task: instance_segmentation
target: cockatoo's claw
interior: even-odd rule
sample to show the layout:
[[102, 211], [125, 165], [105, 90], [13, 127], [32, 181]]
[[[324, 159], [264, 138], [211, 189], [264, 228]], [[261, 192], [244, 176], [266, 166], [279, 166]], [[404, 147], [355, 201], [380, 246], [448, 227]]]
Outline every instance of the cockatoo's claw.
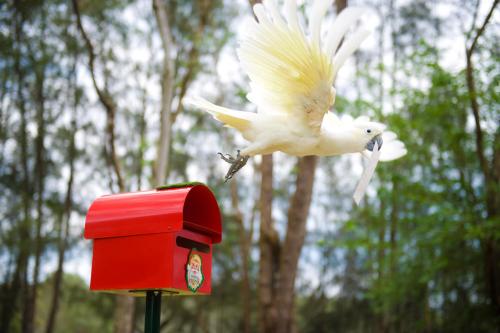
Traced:
[[220, 155], [221, 159], [222, 159], [227, 162], [231, 164], [235, 162], [237, 160], [235, 159], [231, 156], [232, 155], [226, 154], [225, 155], [219, 152], [216, 154]]
[[242, 156], [240, 155], [240, 151], [238, 149], [236, 158], [232, 157], [231, 155], [227, 154], [218, 153], [222, 159], [231, 165], [226, 175], [225, 176], [225, 182], [226, 182], [230, 179], [244, 166], [245, 166], [250, 156]]

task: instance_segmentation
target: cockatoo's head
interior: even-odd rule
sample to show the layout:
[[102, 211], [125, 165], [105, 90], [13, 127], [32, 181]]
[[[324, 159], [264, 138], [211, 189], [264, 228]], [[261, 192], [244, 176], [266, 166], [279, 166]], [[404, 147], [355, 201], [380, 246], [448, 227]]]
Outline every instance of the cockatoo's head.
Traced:
[[382, 138], [382, 134], [386, 126], [380, 123], [367, 121], [354, 121], [354, 130], [358, 138], [363, 142], [364, 148], [370, 151], [373, 151], [376, 142], [377, 142], [379, 150], [382, 146], [383, 142]]

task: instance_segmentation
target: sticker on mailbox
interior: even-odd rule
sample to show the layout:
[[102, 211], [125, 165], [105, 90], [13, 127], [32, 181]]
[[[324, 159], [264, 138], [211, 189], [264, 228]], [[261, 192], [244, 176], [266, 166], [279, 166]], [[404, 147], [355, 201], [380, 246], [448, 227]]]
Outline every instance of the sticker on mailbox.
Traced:
[[188, 253], [188, 258], [186, 266], [186, 281], [188, 289], [192, 291], [192, 292], [196, 292], [200, 287], [204, 281], [204, 277], [202, 271], [202, 259], [200, 255], [192, 250]]

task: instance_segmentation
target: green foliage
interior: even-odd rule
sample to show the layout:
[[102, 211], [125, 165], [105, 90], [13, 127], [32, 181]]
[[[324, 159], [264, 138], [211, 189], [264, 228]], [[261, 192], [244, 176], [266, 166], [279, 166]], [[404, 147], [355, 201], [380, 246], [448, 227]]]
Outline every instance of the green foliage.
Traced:
[[[361, 298], [346, 298], [342, 294], [330, 301], [324, 301], [323, 310], [316, 314], [309, 302], [320, 302], [319, 295], [310, 295], [302, 307], [308, 323], [319, 315], [331, 320], [330, 326], [344, 332], [396, 331], [415, 332], [425, 330], [429, 332], [493, 332], [499, 323], [490, 302], [484, 268], [484, 245], [487, 239], [497, 241], [500, 228], [499, 218], [485, 219], [486, 205], [483, 179], [479, 166], [474, 130], [470, 127], [471, 116], [464, 72], [449, 72], [436, 62], [436, 49], [422, 43], [420, 48], [410, 58], [411, 66], [419, 66], [418, 79], [428, 80], [428, 84], [418, 88], [403, 86], [398, 88], [397, 95], [401, 100], [401, 106], [385, 116], [385, 121], [407, 146], [409, 154], [402, 159], [386, 164], [379, 164], [377, 171], [377, 195], [359, 210], [351, 212], [352, 218], [342, 221], [338, 236], [334, 240], [320, 242], [321, 246], [357, 254], [364, 259], [354, 263], [366, 271], [366, 275], [353, 277], [359, 279]], [[484, 110], [497, 107], [492, 103], [497, 89], [479, 82], [482, 87], [480, 97]], [[494, 131], [486, 137], [488, 160], [492, 158]], [[347, 323], [341, 315], [348, 316], [359, 308], [361, 313]], [[349, 101], [342, 101], [342, 108], [350, 108]], [[328, 331], [313, 325], [311, 331]], [[364, 105], [367, 101], [355, 101], [352, 105]], [[310, 325], [303, 324], [306, 331]]]

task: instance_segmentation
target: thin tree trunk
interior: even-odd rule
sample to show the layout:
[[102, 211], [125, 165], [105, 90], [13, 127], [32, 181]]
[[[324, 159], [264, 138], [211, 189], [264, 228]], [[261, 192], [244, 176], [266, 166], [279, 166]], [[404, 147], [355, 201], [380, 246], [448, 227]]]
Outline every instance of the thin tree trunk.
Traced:
[[[106, 111], [107, 119], [106, 130], [108, 141], [108, 158], [111, 162], [117, 181], [120, 193], [125, 191], [125, 186], [120, 167], [118, 158], [115, 147], [115, 117], [117, 109], [116, 104], [112, 97], [107, 90], [105, 86], [101, 89], [97, 83], [95, 69], [95, 58], [94, 49], [90, 39], [87, 34], [83, 26], [77, 0], [72, 0], [78, 28], [85, 42], [89, 59], [89, 66], [93, 85], [101, 103]], [[114, 316], [114, 332], [119, 333], [133, 333], [134, 312], [135, 304], [134, 298], [129, 296], [117, 296], [116, 301], [116, 306]]]
[[76, 82], [76, 64], [77, 60], [75, 56], [75, 60], [70, 76], [74, 78], [75, 80], [73, 87], [73, 118], [71, 124], [71, 134], [68, 151], [69, 176], [66, 188], [66, 192], [64, 204], [64, 209], [59, 221], [58, 240], [58, 263], [54, 278], [54, 283], [50, 310], [45, 332], [50, 333], [54, 331], [59, 305], [61, 289], [63, 283], [64, 263], [66, 250], [69, 238], [70, 222], [71, 213], [73, 205], [72, 195], [74, 175], [74, 164], [76, 157], [75, 137], [77, 130], [77, 108], [79, 103], [78, 92], [77, 94], [78, 88]]
[[31, 198], [30, 171], [28, 165], [27, 124], [27, 111], [24, 103], [23, 88], [25, 83], [24, 76], [24, 71], [21, 66], [21, 55], [22, 49], [21, 44], [23, 40], [23, 28], [25, 18], [21, 10], [16, 8], [14, 15], [14, 20], [15, 24], [14, 31], [15, 38], [14, 67], [14, 73], [17, 79], [16, 94], [15, 98], [20, 115], [20, 121], [19, 138], [21, 150], [20, 161], [22, 172], [22, 212], [19, 225], [19, 251], [16, 261], [16, 266], [8, 292], [5, 298], [9, 300], [9, 304], [3, 304], [0, 325], [0, 332], [5, 333], [10, 331], [10, 325], [15, 313], [19, 306], [19, 295], [25, 295], [29, 286], [25, 284], [25, 279], [28, 261], [31, 238], [30, 232], [31, 224], [30, 220]]
[[[493, 218], [498, 216], [499, 193], [498, 195], [499, 181], [498, 172], [495, 168], [497, 163], [496, 159], [498, 147], [494, 148], [493, 160], [490, 167], [484, 151], [484, 143], [483, 132], [481, 125], [480, 111], [477, 96], [474, 73], [474, 66], [472, 58], [479, 39], [484, 32], [486, 27], [490, 20], [499, 0], [495, 0], [490, 9], [483, 22], [466, 48], [466, 79], [469, 96], [469, 100], [475, 123], [476, 151], [481, 169], [484, 177], [486, 206], [488, 218]], [[498, 256], [497, 241], [489, 235], [482, 242], [484, 253], [486, 285], [488, 288], [490, 300], [495, 312], [500, 316], [500, 266], [498, 262]], [[472, 26], [468, 35], [471, 35], [475, 28], [475, 19]]]
[[147, 92], [145, 88], [143, 92], [142, 107], [142, 111], [139, 117], [139, 145], [137, 153], [137, 190], [142, 190], [142, 179], [144, 156], [144, 152], [146, 145], [146, 129], [147, 125], [146, 120], [146, 111], [147, 107], [146, 96]]
[[[146, 145], [147, 124], [146, 119], [146, 113], [148, 106], [148, 91], [146, 86], [141, 87], [142, 92], [141, 101], [141, 111], [139, 115], [139, 144], [137, 152], [137, 166], [136, 170], [137, 184], [137, 190], [142, 190], [142, 177], [144, 161], [144, 156]], [[151, 76], [154, 69], [151, 63], [153, 63], [153, 56], [151, 55], [148, 66], [146, 72], [146, 82], [149, 82]], [[148, 48], [152, 50], [153, 40], [151, 33], [148, 39]], [[139, 78], [137, 82], [140, 86], [140, 82]]]
[[165, 5], [161, 0], [153, 0], [153, 8], [158, 26], [159, 27], [163, 50], [164, 50], [163, 67], [161, 83], [162, 88], [160, 120], [160, 137], [158, 145], [157, 158], [155, 174], [155, 182], [158, 187], [166, 181], [167, 169], [169, 163], [170, 145], [172, 122], [172, 102], [174, 91], [174, 63], [171, 57], [171, 53], [174, 46], [173, 44], [167, 12]]
[[[279, 269], [280, 243], [279, 236], [273, 225], [272, 212], [273, 190], [273, 155], [262, 155], [261, 170], [261, 182], [259, 206], [260, 215], [259, 254], [258, 298], [259, 302], [259, 331], [263, 333], [274, 332], [276, 331], [278, 316], [277, 310], [273, 303], [275, 299], [275, 290]], [[262, 0], [248, 0], [251, 7], [258, 3]]]
[[[191, 83], [196, 76], [199, 65], [199, 48], [203, 38], [203, 34], [206, 27], [209, 23], [213, 7], [214, 2], [209, 0], [202, 0], [197, 2], [200, 14], [198, 25], [195, 31], [194, 30], [193, 45], [188, 53], [187, 60], [186, 73], [180, 81], [179, 88], [177, 95], [178, 98], [177, 105], [171, 116], [171, 124], [174, 124], [178, 115], [183, 112], [183, 100]], [[167, 169], [168, 171], [168, 164]]]
[[[19, 270], [15, 277], [16, 281], [13, 283], [16, 287], [13, 293], [17, 292], [18, 285], [22, 284], [22, 290], [23, 302], [29, 297], [30, 287], [27, 281], [27, 274], [30, 251], [32, 241], [31, 236], [31, 197], [32, 189], [30, 177], [30, 171], [28, 165], [28, 156], [27, 111], [25, 107], [23, 94], [24, 76], [24, 71], [21, 67], [20, 61], [22, 49], [21, 43], [23, 30], [24, 16], [21, 12], [17, 12], [19, 21], [16, 21], [16, 42], [19, 54], [17, 54], [15, 66], [18, 78], [18, 88], [17, 93], [18, 107], [21, 114], [21, 161], [23, 172], [23, 202], [24, 214], [21, 229], [21, 236], [19, 260]], [[24, 333], [28, 331], [29, 327], [27, 325], [29, 313], [23, 307], [21, 331]]]
[[260, 251], [259, 266], [258, 291], [260, 317], [259, 324], [259, 328], [261, 332], [275, 332], [275, 328], [278, 318], [278, 313], [273, 305], [275, 282], [276, 277], [279, 267], [279, 249], [280, 245], [277, 231], [274, 229], [272, 216], [273, 184], [273, 159], [272, 155], [262, 155], [261, 172], [260, 209], [260, 228], [259, 247]]
[[230, 184], [231, 188], [231, 197], [232, 207], [238, 227], [241, 251], [242, 269], [242, 288], [243, 318], [242, 322], [243, 326], [242, 332], [249, 333], [251, 328], [251, 303], [250, 286], [249, 271], [250, 249], [252, 233], [251, 235], [245, 228], [243, 216], [239, 206], [238, 189], [237, 180], [233, 179]]
[[37, 197], [36, 206], [37, 213], [35, 239], [35, 254], [34, 252], [35, 261], [32, 279], [32, 286], [29, 300], [29, 304], [26, 304], [28, 310], [27, 327], [29, 332], [33, 332], [35, 328], [34, 323], [36, 312], [41, 256], [43, 251], [42, 228], [44, 217], [43, 211], [45, 184], [45, 177], [46, 173], [45, 168], [45, 119], [46, 117], [44, 88], [45, 86], [45, 47], [44, 43], [45, 31], [45, 15], [43, 7], [42, 10], [42, 21], [40, 49], [42, 53], [40, 64], [35, 64], [36, 84], [35, 99], [37, 103], [37, 112], [36, 116], [37, 126], [37, 137], [35, 143], [36, 150], [35, 171], [36, 178], [35, 180]]
[[298, 171], [295, 191], [290, 203], [286, 236], [281, 251], [280, 262], [279, 281], [276, 296], [276, 301], [275, 306], [279, 314], [277, 333], [285, 333], [294, 331], [294, 309], [295, 281], [300, 255], [304, 242], [306, 234], [306, 224], [312, 197], [315, 173], [318, 157], [316, 156], [307, 156], [299, 159], [298, 164]]
[[77, 0], [72, 0], [74, 10], [77, 22], [78, 29], [84, 40], [89, 59], [89, 67], [93, 85], [98, 96], [100, 102], [106, 110], [107, 119], [106, 122], [106, 128], [109, 159], [112, 165], [116, 177], [119, 190], [123, 192], [125, 188], [118, 157], [116, 153], [115, 139], [115, 118], [117, 111], [117, 107], [115, 102], [112, 97], [106, 89], [106, 87], [102, 88], [98, 85], [96, 77], [94, 47], [83, 26]]
[[[385, 91], [384, 83], [385, 69], [384, 59], [385, 51], [385, 14], [383, 5], [381, 2], [378, 7], [379, 15], [381, 23], [379, 25], [378, 43], [380, 72], [379, 75], [379, 106], [382, 116], [384, 113]], [[380, 209], [380, 216], [378, 226], [378, 237], [377, 260], [377, 277], [378, 283], [381, 287], [385, 276], [385, 253], [386, 255], [385, 246], [386, 225], [385, 216], [385, 210], [386, 208], [384, 202], [381, 202]], [[378, 315], [377, 322], [377, 328], [379, 332], [388, 332], [388, 318], [390, 315], [389, 310], [383, 307]]]
[[[380, 287], [383, 285], [384, 275], [385, 247], [385, 235], [386, 231], [385, 210], [385, 206], [384, 202], [381, 202], [380, 209], [380, 213], [379, 222], [376, 226], [378, 229], [377, 258], [377, 283]], [[386, 332], [387, 330], [386, 309], [382, 309], [377, 316], [377, 332]]]

